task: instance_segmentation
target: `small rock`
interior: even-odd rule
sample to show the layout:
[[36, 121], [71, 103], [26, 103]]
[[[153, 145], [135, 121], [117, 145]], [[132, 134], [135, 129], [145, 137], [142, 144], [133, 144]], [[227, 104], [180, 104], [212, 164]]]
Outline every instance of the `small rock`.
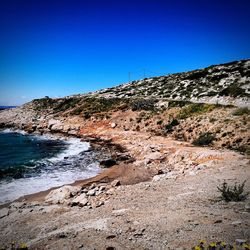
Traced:
[[99, 201], [96, 205], [96, 207], [100, 207], [100, 206], [104, 205], [104, 201]]
[[190, 176], [195, 176], [196, 174], [197, 173], [193, 171], [189, 171], [188, 174]]
[[99, 189], [99, 191], [103, 191], [107, 188], [104, 186], [100, 186]]
[[103, 192], [99, 190], [94, 194], [97, 196], [103, 193]]
[[62, 187], [51, 191], [45, 198], [45, 202], [55, 204], [61, 204], [63, 203], [68, 199], [72, 197], [77, 194], [80, 190], [82, 188], [78, 187], [75, 187], [68, 185]]
[[96, 192], [96, 190], [94, 189], [92, 189], [88, 191], [87, 194], [89, 196], [95, 196]]
[[112, 239], [116, 237], [116, 235], [109, 235], [105, 238], [108, 239]]
[[234, 221], [230, 224], [235, 225], [239, 225], [243, 222], [240, 220], [236, 220], [238, 221]]
[[112, 124], [111, 122], [111, 128], [115, 128], [117, 125], [117, 124], [113, 122]]
[[82, 194], [78, 196], [71, 201], [71, 205], [73, 206], [75, 205], [79, 205], [81, 207], [85, 206], [88, 202], [88, 198], [87, 200], [86, 195], [87, 194], [83, 193]]
[[213, 223], [215, 224], [222, 223], [222, 220], [217, 220]]
[[67, 238], [67, 234], [63, 232], [62, 232], [57, 235], [59, 239], [60, 238]]
[[165, 174], [159, 174], [161, 175], [157, 174], [159, 175], [155, 175], [152, 180], [153, 181], [155, 182], [159, 181], [165, 177]]
[[113, 195], [115, 190], [114, 188], [111, 188], [105, 192], [107, 193], [105, 194], [109, 195]]
[[242, 245], [247, 242], [246, 240], [242, 239], [236, 239], [235, 241], [237, 245]]
[[2, 218], [8, 216], [9, 212], [9, 209], [8, 208], [4, 208], [0, 210], [0, 218]]
[[93, 189], [96, 188], [96, 184], [94, 183], [92, 183], [89, 188], [89, 189]]
[[248, 204], [245, 204], [245, 211], [250, 212], [250, 203], [246, 203]]
[[111, 183], [112, 188], [113, 187], [122, 185], [121, 184], [120, 181], [116, 179], [117, 180], [113, 180]]

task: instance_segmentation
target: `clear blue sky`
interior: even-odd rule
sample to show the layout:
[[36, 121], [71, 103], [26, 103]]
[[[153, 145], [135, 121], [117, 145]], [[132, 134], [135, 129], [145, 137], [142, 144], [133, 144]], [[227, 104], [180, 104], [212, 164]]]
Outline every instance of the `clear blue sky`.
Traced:
[[78, 0], [0, 0], [0, 105], [18, 105], [34, 98], [42, 97], [46, 95], [54, 97], [86, 92], [116, 85], [128, 81], [128, 72], [132, 72], [131, 79], [137, 79], [143, 78], [143, 72], [138, 71], [146, 67], [146, 76], [178, 72], [199, 68], [211, 65], [250, 57], [250, 0], [244, 0], [141, 0]]

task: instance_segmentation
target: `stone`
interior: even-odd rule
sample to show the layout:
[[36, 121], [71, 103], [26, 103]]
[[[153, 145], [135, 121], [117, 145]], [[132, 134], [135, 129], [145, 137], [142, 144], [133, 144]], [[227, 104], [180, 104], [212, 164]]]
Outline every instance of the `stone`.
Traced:
[[104, 186], [100, 186], [99, 189], [99, 191], [103, 191], [107, 188]]
[[57, 204], [61, 204], [65, 202], [68, 199], [74, 196], [79, 192], [81, 188], [75, 186], [75, 187], [68, 185], [62, 187], [51, 191], [45, 198], [45, 202], [48, 203]]
[[191, 176], [195, 176], [196, 174], [196, 172], [194, 171], [188, 171], [188, 175]]
[[95, 195], [97, 196], [103, 193], [103, 192], [99, 190], [97, 191], [96, 191]]
[[94, 183], [92, 183], [89, 188], [90, 189], [94, 189], [96, 186], [96, 184]]
[[105, 194], [109, 195], [113, 195], [115, 190], [114, 188], [111, 188], [105, 192], [107, 193]]
[[104, 201], [99, 201], [96, 205], [96, 207], [100, 207], [100, 206], [104, 205]]
[[114, 128], [118, 125], [116, 123], [112, 122], [111, 124], [111, 128]]
[[242, 245], [247, 242], [245, 239], [236, 239], [235, 241], [237, 245]]
[[108, 239], [112, 239], [116, 237], [116, 235], [112, 234], [113, 235], [109, 235], [105, 238]]
[[245, 210], [245, 211], [250, 212], [250, 203], [245, 204], [245, 208], [244, 206]]
[[239, 225], [243, 222], [240, 220], [236, 220], [238, 221], [234, 221], [230, 224], [237, 226], [235, 225]]
[[[47, 127], [51, 130], [52, 130], [56, 129], [55, 130], [59, 127], [57, 126], [61, 126], [61, 129], [63, 129], [63, 128], [62, 124], [60, 120], [52, 119], [51, 118], [48, 122], [48, 123]], [[53, 127], [55, 128], [52, 128]]]
[[77, 205], [81, 207], [82, 207], [86, 205], [87, 205], [88, 201], [87, 197], [86, 199], [86, 195], [87, 194], [83, 193], [73, 199], [70, 204], [70, 205], [75, 206], [73, 205]]
[[4, 208], [0, 210], [0, 218], [2, 218], [8, 216], [9, 212], [9, 209], [8, 208]]
[[162, 154], [159, 152], [154, 152], [149, 154], [148, 154], [145, 159], [145, 163], [148, 164], [152, 162], [152, 161], [159, 160], [162, 158]]
[[116, 179], [112, 181], [110, 185], [113, 187], [118, 186], [122, 185], [121, 184], [119, 180]]
[[92, 189], [88, 191], [87, 194], [89, 196], [95, 196], [96, 192], [96, 190], [94, 189]]
[[214, 224], [222, 223], [222, 220], [217, 220], [213, 222], [215, 223]]

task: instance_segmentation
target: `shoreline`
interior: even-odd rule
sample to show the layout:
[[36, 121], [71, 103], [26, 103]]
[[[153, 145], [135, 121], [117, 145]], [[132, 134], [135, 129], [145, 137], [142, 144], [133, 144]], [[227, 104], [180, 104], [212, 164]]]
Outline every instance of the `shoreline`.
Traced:
[[[103, 140], [100, 138], [96, 138], [89, 136], [80, 137], [78, 134], [78, 136], [70, 135], [62, 133], [47, 133], [41, 135], [37, 133], [30, 133], [24, 130], [17, 129], [13, 128], [1, 128], [0, 132], [9, 133], [13, 132], [14, 133], [18, 133], [24, 135], [29, 135], [38, 136], [42, 138], [47, 138], [53, 140], [61, 140], [66, 141], [69, 139], [78, 139], [82, 142], [89, 143], [89, 148], [85, 151], [94, 150], [97, 152], [98, 158], [97, 160], [99, 163], [104, 162], [106, 158], [111, 159], [111, 150], [116, 154], [123, 153], [125, 149], [118, 145], [114, 144], [109, 140]], [[100, 166], [100, 172], [93, 176], [94, 177], [89, 177], [85, 179], [81, 179], [71, 182], [67, 182], [63, 184], [58, 186], [54, 186], [45, 190], [40, 191], [25, 195], [23, 195], [12, 201], [7, 202], [0, 205], [0, 209], [8, 206], [12, 203], [17, 202], [22, 202], [43, 201], [46, 195], [48, 195], [51, 191], [67, 185], [76, 186], [80, 185], [84, 187], [85, 186], [89, 185], [94, 182], [98, 183], [103, 181], [104, 177], [105, 178], [110, 180], [104, 182], [109, 183], [117, 177], [121, 175], [120, 170], [121, 166], [117, 164], [116, 168], [111, 167], [107, 169]], [[113, 175], [113, 177], [108, 177], [108, 175]]]
[[[56, 188], [26, 196], [1, 208], [1, 229], [3, 233], [0, 237], [0, 242], [5, 242], [9, 239], [27, 243], [29, 249], [44, 249], [48, 246], [52, 249], [77, 249], [83, 246], [88, 249], [103, 249], [103, 247], [114, 247], [118, 249], [165, 249], [174, 250], [179, 248], [190, 249], [199, 239], [232, 241], [236, 239], [247, 239], [248, 215], [245, 209], [250, 199], [237, 205], [214, 201], [218, 194], [216, 188], [225, 179], [230, 183], [235, 180], [242, 182], [249, 174], [249, 158], [236, 152], [228, 150], [219, 150], [203, 147], [193, 147], [189, 143], [176, 141], [160, 136], [154, 136], [144, 133], [128, 131], [125, 133], [116, 128], [94, 135], [82, 135], [83, 140], [88, 137], [94, 148], [108, 152], [110, 156], [119, 159], [119, 155], [129, 155], [128, 163], [116, 161], [116, 165], [103, 169], [101, 173], [94, 177], [72, 183], [65, 186], [73, 191], [78, 190], [73, 196], [64, 197], [62, 201], [57, 200], [63, 189]], [[73, 200], [81, 198], [80, 203], [77, 203]], [[247, 220], [242, 220], [242, 212]], [[246, 190], [250, 187], [247, 181]]]

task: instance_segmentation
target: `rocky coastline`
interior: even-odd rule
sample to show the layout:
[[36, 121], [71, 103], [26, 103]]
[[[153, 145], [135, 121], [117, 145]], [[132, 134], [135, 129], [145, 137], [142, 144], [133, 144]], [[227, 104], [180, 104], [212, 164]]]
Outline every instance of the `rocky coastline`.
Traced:
[[[13, 249], [11, 244], [25, 244], [28, 249], [102, 249], [106, 250], [119, 249], [160, 249], [178, 250], [191, 249], [202, 239], [211, 242], [225, 241], [229, 243], [237, 242], [239, 246], [249, 241], [250, 197], [241, 202], [227, 202], [219, 199], [218, 187], [225, 181], [231, 185], [245, 182], [245, 190], [250, 191], [250, 170], [249, 154], [250, 150], [249, 123], [249, 59], [224, 65], [212, 66], [206, 69], [140, 81], [88, 94], [54, 99], [47, 97], [35, 100], [20, 107], [0, 111], [0, 129], [22, 130], [32, 134], [50, 134], [62, 137], [75, 137], [90, 143], [91, 149], [97, 152], [96, 157], [103, 169], [97, 176], [38, 193], [26, 196], [0, 207], [0, 242], [3, 249]], [[230, 99], [230, 103], [226, 102], [227, 106], [208, 103], [205, 96], [212, 91], [219, 98]], [[189, 100], [203, 98], [204, 103], [193, 103]], [[171, 87], [174, 82], [180, 91]], [[175, 92], [180, 93], [174, 100]], [[197, 88], [202, 81], [202, 89]], [[230, 104], [241, 103], [237, 107]], [[170, 95], [170, 101], [164, 98]]]
[[[1, 227], [2, 232], [1, 243], [11, 240], [26, 243], [30, 249], [79, 249], [83, 248], [92, 249], [137, 249], [190, 249], [201, 237], [210, 240], [222, 238], [229, 242], [239, 239], [248, 240], [247, 230], [249, 218], [248, 206], [249, 200], [236, 204], [227, 204], [216, 200], [216, 187], [225, 179], [229, 181], [243, 181], [249, 177], [249, 160], [247, 156], [228, 150], [219, 150], [192, 146], [187, 142], [179, 142], [166, 137], [135, 131], [125, 131], [109, 122], [102, 128], [91, 130], [87, 133], [83, 128], [75, 129], [76, 125], [71, 119], [72, 127], [67, 123], [62, 125], [62, 133], [58, 128], [59, 124], [55, 122], [39, 129], [39, 134], [50, 132], [57, 135], [76, 136], [90, 142], [92, 148], [101, 152], [100, 161], [105, 168], [99, 175], [90, 179], [75, 182], [75, 183], [22, 198], [1, 209]], [[17, 129], [23, 129], [30, 133], [36, 133], [35, 125], [23, 123], [22, 128], [16, 120], [17, 126], [13, 126], [13, 118], [12, 125], [4, 124], [4, 127], [11, 127]], [[75, 135], [63, 131], [69, 126], [68, 131], [78, 131]], [[245, 188], [249, 188], [248, 181]]]

